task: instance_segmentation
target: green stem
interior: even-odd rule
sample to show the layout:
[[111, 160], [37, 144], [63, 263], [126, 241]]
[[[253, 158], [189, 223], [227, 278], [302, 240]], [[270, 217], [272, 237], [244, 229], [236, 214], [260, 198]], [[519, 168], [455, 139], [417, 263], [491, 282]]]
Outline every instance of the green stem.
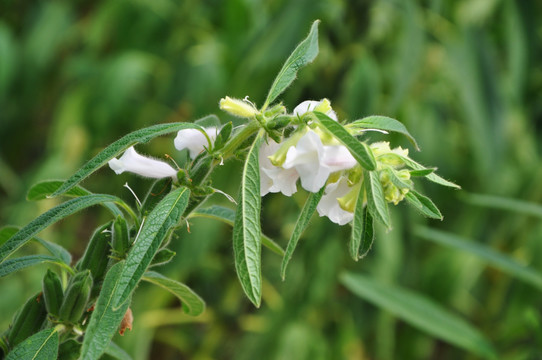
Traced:
[[249, 137], [254, 134], [256, 130], [260, 128], [260, 124], [256, 121], [252, 121], [249, 123], [225, 145], [222, 151], [223, 157], [225, 159], [232, 155], [235, 150]]
[[136, 226], [137, 227], [139, 227], [140, 223], [140, 221], [137, 215], [129, 205], [124, 202], [120, 201], [115, 202], [115, 203], [125, 210], [132, 218], [133, 219]]

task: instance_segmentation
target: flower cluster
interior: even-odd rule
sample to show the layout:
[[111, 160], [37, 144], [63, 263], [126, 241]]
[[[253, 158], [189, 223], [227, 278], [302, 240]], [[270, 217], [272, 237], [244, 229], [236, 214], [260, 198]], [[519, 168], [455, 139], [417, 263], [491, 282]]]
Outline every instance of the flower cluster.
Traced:
[[[315, 193], [323, 189], [323, 194], [317, 206], [317, 210], [320, 216], [327, 216], [332, 222], [343, 225], [352, 221], [356, 202], [359, 196], [366, 196], [363, 184], [363, 170], [349, 150], [314, 120], [313, 111], [319, 111], [337, 122], [337, 116], [327, 99], [319, 101], [304, 101], [297, 106], [289, 117], [289, 131], [281, 131], [279, 136], [267, 137], [259, 149], [260, 189], [261, 196], [271, 193], [281, 193], [289, 197], [296, 192], [298, 179], [305, 190]], [[408, 156], [408, 150], [400, 148], [391, 149], [388, 142], [376, 142], [369, 147], [375, 158], [380, 179], [386, 201], [396, 204], [402, 200], [412, 186], [409, 170], [402, 169]], [[175, 180], [178, 172], [165, 162], [138, 155], [132, 146], [118, 159], [112, 159], [108, 165], [118, 174], [127, 171], [151, 178], [171, 177]], [[220, 130], [216, 127], [207, 127], [202, 131], [195, 129], [186, 129], [179, 131], [174, 141], [175, 147], [179, 150], [187, 149], [191, 158], [195, 158], [201, 153], [212, 148]], [[226, 97], [220, 101], [220, 108], [239, 117], [256, 117], [259, 113], [249, 100], [239, 100]], [[360, 135], [364, 131], [377, 129], [365, 129], [355, 135]]]

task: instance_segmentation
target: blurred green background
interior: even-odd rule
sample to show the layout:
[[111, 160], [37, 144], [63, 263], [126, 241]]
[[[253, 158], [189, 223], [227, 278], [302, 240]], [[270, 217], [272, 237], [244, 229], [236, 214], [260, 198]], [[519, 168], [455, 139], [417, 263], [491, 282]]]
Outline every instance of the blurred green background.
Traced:
[[[542, 284], [536, 281], [526, 282], [494, 267], [470, 251], [456, 250], [457, 236], [449, 246], [434, 243], [452, 233], [471, 243], [481, 244], [535, 270], [542, 271], [542, 168], [540, 160], [542, 117], [542, 1], [483, 0], [369, 1], [313, 0], [286, 1], [236, 0], [0, 1], [0, 225], [23, 225], [58, 202], [54, 199], [32, 204], [24, 199], [29, 186], [39, 180], [67, 178], [95, 153], [125, 133], [161, 122], [192, 120], [216, 112], [224, 123], [232, 119], [218, 110], [218, 101], [222, 96], [246, 97], [260, 105], [274, 77], [295, 45], [307, 35], [312, 20], [320, 18], [320, 54], [281, 99], [290, 110], [302, 100], [329, 97], [340, 118], [352, 120], [375, 113], [402, 120], [419, 142], [422, 152], [411, 149], [411, 157], [426, 165], [437, 166], [441, 175], [463, 186], [460, 192], [418, 180], [417, 186], [434, 200], [444, 215], [444, 222], [429, 221], [402, 204], [392, 207], [393, 231], [380, 231], [372, 250], [364, 261], [354, 263], [347, 254], [348, 231], [316, 216], [296, 251], [284, 283], [279, 278], [280, 257], [263, 249], [264, 302], [258, 311], [245, 299], [234, 271], [230, 228], [203, 220], [191, 221], [191, 234], [182, 233], [172, 242], [178, 256], [160, 271], [191, 286], [207, 301], [208, 310], [196, 320], [183, 315], [174, 296], [143, 283], [134, 297], [134, 329], [117, 341], [136, 359], [476, 359], [475, 355], [442, 341], [348, 292], [337, 280], [343, 270], [367, 274], [379, 283], [396, 285], [433, 300], [479, 329], [494, 345], [501, 359], [542, 359]], [[307, 193], [301, 190], [293, 198], [270, 194], [264, 198], [262, 220], [265, 232], [285, 246]], [[41, 237], [69, 247], [77, 260], [94, 228], [107, 220], [107, 213], [94, 207], [42, 233]], [[0, 279], [0, 330], [6, 329], [14, 312], [26, 298], [39, 289], [44, 265]], [[151, 182], [128, 175], [116, 176], [106, 167], [83, 184], [93, 192], [112, 193], [134, 201], [122, 184], [127, 182], [142, 197]], [[214, 186], [236, 196], [240, 164], [228, 163], [214, 174]], [[161, 157], [165, 153], [176, 155], [171, 136], [138, 147], [139, 151]], [[392, 137], [393, 145], [410, 146], [400, 138]], [[29, 246], [22, 251], [34, 253], [42, 250]], [[218, 197], [214, 202], [231, 206]]]

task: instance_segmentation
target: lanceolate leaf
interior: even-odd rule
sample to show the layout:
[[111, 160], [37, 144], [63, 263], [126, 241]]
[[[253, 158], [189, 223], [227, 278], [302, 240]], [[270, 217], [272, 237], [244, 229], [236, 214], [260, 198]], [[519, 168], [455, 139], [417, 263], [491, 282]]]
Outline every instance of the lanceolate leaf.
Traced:
[[372, 216], [368, 210], [367, 206], [364, 206], [363, 191], [360, 191], [356, 204], [352, 226], [352, 230], [349, 248], [350, 254], [353, 259], [357, 261], [365, 256], [371, 248], [374, 240], [374, 229]]
[[119, 202], [123, 201], [114, 196], [108, 195], [97, 194], [95, 195], [88, 195], [72, 199], [53, 208], [32, 221], [20, 230], [8, 240], [0, 247], [0, 265], [9, 256], [31, 239], [35, 235], [52, 224], [76, 212], [88, 207], [106, 202]]
[[391, 313], [432, 336], [450, 343], [489, 359], [497, 357], [492, 346], [480, 332], [460, 317], [448, 311], [429, 299], [406, 289], [376, 281], [366, 276], [360, 274], [344, 273], [341, 277], [342, 284], [356, 295]]
[[[235, 216], [235, 211], [231, 209], [217, 205], [213, 205], [207, 208], [198, 209], [190, 214], [190, 217], [201, 217], [213, 219], [220, 221], [231, 226], [235, 225], [234, 224]], [[261, 239], [263, 245], [280, 256], [284, 256], [284, 249], [270, 238], [263, 233]]]
[[387, 228], [391, 227], [387, 204], [384, 195], [383, 189], [379, 179], [379, 174], [375, 171], [368, 171], [364, 173], [364, 184], [367, 195], [367, 203], [368, 209], [374, 218], [375, 218], [382, 222]]
[[[36, 237], [30, 239], [39, 243], [51, 253], [54, 257], [67, 265], [71, 265], [71, 255], [66, 249], [59, 245]], [[11, 226], [7, 226], [0, 229], [0, 246], [18, 232], [20, 229], [19, 227]]]
[[443, 217], [439, 210], [433, 202], [428, 198], [420, 194], [413, 190], [411, 190], [405, 195], [405, 199], [416, 208], [424, 215], [436, 219], [442, 219]]
[[419, 150], [418, 145], [414, 138], [408, 131], [404, 125], [400, 122], [394, 119], [388, 117], [382, 116], [370, 116], [362, 119], [356, 120], [347, 126], [354, 128], [371, 129], [378, 129], [387, 131], [396, 132], [406, 136], [410, 140], [417, 150]]
[[287, 266], [291, 258], [299, 240], [302, 234], [308, 225], [311, 218], [314, 213], [319, 202], [322, 197], [324, 192], [325, 186], [317, 193], [310, 193], [308, 198], [299, 216], [294, 228], [293, 232], [291, 236], [284, 256], [282, 261], [281, 268], [281, 276], [283, 280], [285, 279]]
[[541, 290], [542, 290], [542, 273], [530, 267], [524, 266], [510, 257], [500, 253], [485, 245], [479, 243], [474, 240], [466, 239], [455, 234], [446, 232], [423, 227], [419, 227], [415, 229], [415, 234], [421, 238], [442, 245], [474, 255], [480, 260], [506, 273], [532, 285]]
[[164, 276], [154, 271], [147, 271], [143, 277], [143, 280], [150, 282], [161, 287], [175, 295], [181, 302], [183, 310], [186, 314], [193, 316], [199, 316], [205, 309], [205, 303], [194, 291], [184, 284]]
[[[27, 200], [32, 201], [44, 200], [60, 188], [64, 182], [60, 180], [46, 180], [33, 185], [30, 189], [27, 194]], [[91, 192], [80, 186], [75, 186], [62, 195], [69, 197], [78, 197], [92, 194]], [[113, 214], [118, 215], [122, 215], [121, 211], [115, 204], [111, 203], [103, 203], [102, 205], [110, 210]]]
[[264, 108], [273, 102], [295, 79], [297, 75], [297, 71], [314, 60], [318, 53], [318, 28], [319, 20], [316, 20], [312, 25], [309, 35], [299, 44], [286, 61], [282, 68], [275, 79], [270, 89], [265, 103]]
[[173, 191], [157, 204], [143, 223], [140, 232], [128, 254], [125, 264], [121, 272], [118, 285], [115, 290], [113, 299], [115, 308], [121, 306], [128, 298], [147, 269], [160, 246], [172, 227], [178, 222], [188, 204], [190, 192], [187, 188], [183, 187]]
[[[138, 130], [128, 134], [111, 144], [89, 161], [78, 171], [71, 177], [57, 190], [51, 196], [57, 196], [66, 192], [104, 165], [110, 160], [115, 157], [128, 148], [138, 143], [145, 143], [153, 138], [178, 131], [184, 129], [190, 128], [195, 129], [203, 129], [199, 126], [192, 123], [165, 123]], [[213, 114], [206, 118], [216, 118]]]
[[346, 146], [352, 155], [358, 162], [361, 166], [367, 170], [372, 170], [376, 169], [376, 162], [372, 152], [365, 143], [359, 141], [346, 130], [342, 125], [320, 112], [314, 112], [320, 123], [326, 129], [338, 140], [345, 146]]
[[130, 300], [126, 301], [117, 309], [113, 307], [113, 297], [115, 289], [119, 284], [120, 276], [125, 262], [120, 262], [111, 267], [106, 276], [95, 307], [90, 318], [89, 324], [86, 330], [80, 358], [84, 360], [96, 360], [100, 358], [109, 345], [113, 336], [117, 330], [130, 304]]
[[[45, 180], [37, 183], [32, 186], [27, 193], [27, 200], [32, 201], [42, 200], [45, 199], [60, 188], [64, 182], [60, 180]], [[90, 195], [91, 192], [79, 186], [75, 186], [63, 194], [66, 196], [78, 197], [81, 196]]]
[[[453, 187], [458, 189], [462, 188], [460, 186], [442, 178], [433, 171], [424, 176], [429, 180], [444, 186]], [[391, 156], [395, 156], [399, 158], [404, 161], [407, 166], [413, 169], [422, 171], [427, 170], [424, 166], [407, 157], [402, 156], [398, 154], [388, 154]]]
[[0, 263], [0, 278], [8, 275], [15, 272], [31, 266], [47, 262], [58, 265], [62, 267], [71, 271], [71, 269], [68, 265], [56, 258], [52, 256], [46, 255], [30, 255], [12, 259], [10, 259]]
[[45, 329], [31, 336], [19, 344], [7, 355], [6, 360], [26, 360], [49, 359], [56, 359], [58, 354], [59, 336], [56, 329]]
[[120, 360], [132, 360], [132, 359], [128, 353], [127, 353], [121, 348], [118, 345], [113, 342], [111, 342], [107, 348], [104, 353], [115, 359]]
[[256, 138], [250, 149], [245, 162], [242, 174], [240, 196], [238, 203], [233, 230], [233, 245], [236, 270], [244, 291], [248, 297], [256, 307], [260, 307], [261, 295], [261, 238], [260, 215], [261, 202], [260, 191], [260, 179], [258, 154], [262, 138], [262, 132]]

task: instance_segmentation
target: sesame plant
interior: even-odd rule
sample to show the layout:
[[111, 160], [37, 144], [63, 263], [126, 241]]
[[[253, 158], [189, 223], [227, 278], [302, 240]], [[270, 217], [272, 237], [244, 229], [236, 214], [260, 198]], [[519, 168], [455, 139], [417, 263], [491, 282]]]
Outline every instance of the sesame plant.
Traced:
[[[249, 100], [226, 97], [219, 101], [219, 109], [242, 119], [241, 125], [233, 127], [232, 122], [222, 123], [216, 115], [210, 115], [193, 122], [159, 124], [132, 132], [111, 144], [84, 165], [67, 181], [44, 181], [33, 186], [27, 194], [30, 201], [61, 196], [69, 199], [44, 213], [22, 228], [4, 227], [0, 233], [0, 278], [41, 262], [56, 265], [44, 274], [41, 288], [21, 307], [0, 339], [1, 359], [99, 359], [104, 353], [123, 360], [127, 354], [111, 341], [114, 334], [132, 328], [131, 298], [139, 283], [145, 281], [163, 288], [178, 297], [186, 314], [196, 316], [205, 310], [205, 302], [186, 285], [159, 274], [159, 266], [176, 259], [168, 247], [173, 234], [180, 234], [180, 242], [191, 218], [201, 217], [233, 224], [233, 253], [236, 272], [241, 286], [248, 299], [257, 307], [261, 305], [262, 291], [261, 255], [262, 246], [282, 256], [281, 275], [284, 280], [298, 242], [314, 213], [339, 225], [351, 227], [351, 235], [346, 248], [354, 262], [366, 256], [374, 242], [376, 221], [391, 230], [391, 221], [387, 206], [405, 201], [428, 218], [443, 219], [435, 203], [415, 189], [415, 182], [423, 179], [454, 188], [459, 187], [437, 175], [433, 167], [425, 167], [411, 158], [408, 149], [392, 147], [388, 141], [370, 142], [370, 132], [397, 133], [405, 136], [418, 151], [417, 142], [401, 122], [384, 116], [371, 116], [347, 123], [341, 122], [328, 99], [303, 101], [290, 111], [277, 99], [296, 78], [298, 70], [314, 60], [318, 52], [318, 20], [312, 26], [309, 35], [296, 47], [276, 77], [261, 108]], [[60, 246], [37, 237], [41, 231], [68, 216], [95, 205], [102, 205], [111, 215], [111, 220], [96, 229], [88, 242], [84, 255], [73, 264], [71, 254]], [[260, 221], [261, 198], [270, 192], [291, 196], [300, 187], [309, 193], [285, 249], [262, 233]], [[117, 174], [128, 172], [154, 180], [144, 198], [133, 207], [117, 196], [91, 193], [79, 184], [106, 164]], [[189, 159], [179, 166], [173, 156], [159, 160], [138, 154], [135, 147], [156, 137], [175, 134], [173, 145]], [[230, 161], [242, 161], [242, 173], [234, 178], [240, 184], [237, 198], [213, 187], [210, 177], [214, 170]], [[12, 257], [16, 251], [31, 241], [42, 245], [51, 255], [31, 255]], [[206, 201], [215, 194], [226, 196], [232, 203], [231, 207], [206, 206]], [[344, 278], [345, 285], [356, 281], [355, 277]]]

